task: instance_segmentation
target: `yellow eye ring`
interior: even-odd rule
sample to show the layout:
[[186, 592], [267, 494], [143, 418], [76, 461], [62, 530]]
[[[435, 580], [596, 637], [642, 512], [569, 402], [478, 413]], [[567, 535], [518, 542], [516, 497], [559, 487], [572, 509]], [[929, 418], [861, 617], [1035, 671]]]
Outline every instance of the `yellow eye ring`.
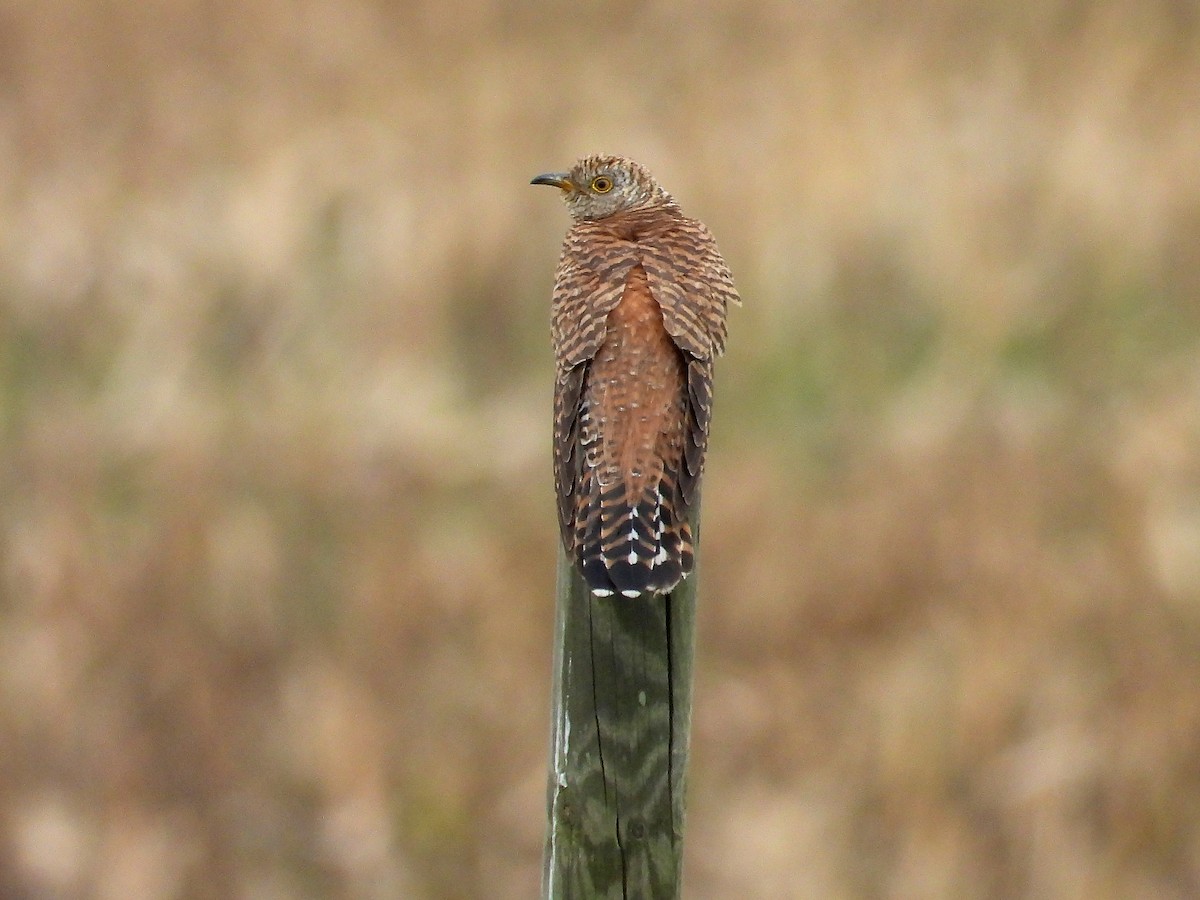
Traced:
[[592, 180], [590, 187], [594, 192], [602, 194], [609, 192], [613, 187], [613, 183], [612, 179], [606, 176], [598, 176]]

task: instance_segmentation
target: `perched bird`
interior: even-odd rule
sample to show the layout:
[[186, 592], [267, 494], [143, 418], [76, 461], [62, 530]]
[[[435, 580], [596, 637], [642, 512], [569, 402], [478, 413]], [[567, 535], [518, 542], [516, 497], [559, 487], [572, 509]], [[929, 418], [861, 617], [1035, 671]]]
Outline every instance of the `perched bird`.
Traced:
[[552, 333], [557, 369], [554, 402], [554, 466], [560, 528], [564, 546], [595, 595], [668, 593], [691, 571], [695, 562], [689, 512], [697, 499], [709, 431], [714, 358], [725, 350], [727, 305], [740, 302], [730, 271], [705, 225], [684, 215], [674, 200], [639, 163], [617, 156], [590, 156], [579, 161], [569, 172], [538, 175], [530, 183], [558, 187], [574, 221], [566, 236], [553, 290]]

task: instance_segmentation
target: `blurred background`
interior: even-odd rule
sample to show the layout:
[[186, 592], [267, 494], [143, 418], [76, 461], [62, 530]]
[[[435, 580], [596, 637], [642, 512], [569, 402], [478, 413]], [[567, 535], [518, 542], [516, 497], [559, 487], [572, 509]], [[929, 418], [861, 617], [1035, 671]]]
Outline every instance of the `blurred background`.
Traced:
[[862, 0], [569, 3], [348, 0], [4, 0], [0, 8], [0, 890], [3, 898], [524, 898], [537, 896], [543, 835], [556, 528], [550, 474], [549, 289], [567, 217], [555, 193], [527, 180], [601, 150], [636, 157], [715, 232], [743, 295], [720, 367], [705, 495], [697, 683], [685, 880], [688, 898], [1186, 898], [1200, 892], [1200, 8], [1186, 0]]

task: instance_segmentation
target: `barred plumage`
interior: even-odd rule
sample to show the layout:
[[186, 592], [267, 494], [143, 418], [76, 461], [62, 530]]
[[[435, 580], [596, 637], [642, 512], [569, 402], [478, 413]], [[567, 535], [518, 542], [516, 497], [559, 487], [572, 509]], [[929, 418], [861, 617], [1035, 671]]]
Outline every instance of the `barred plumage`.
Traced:
[[711, 412], [713, 360], [725, 350], [727, 305], [740, 302], [728, 268], [704, 224], [684, 216], [675, 202], [639, 164], [625, 158], [592, 156], [582, 160], [568, 173], [537, 176], [532, 183], [559, 186], [573, 218], [556, 274], [552, 310], [552, 333], [557, 369], [554, 410], [554, 465], [561, 538], [594, 594], [635, 596], [670, 592], [694, 567], [690, 515], [702, 474]]

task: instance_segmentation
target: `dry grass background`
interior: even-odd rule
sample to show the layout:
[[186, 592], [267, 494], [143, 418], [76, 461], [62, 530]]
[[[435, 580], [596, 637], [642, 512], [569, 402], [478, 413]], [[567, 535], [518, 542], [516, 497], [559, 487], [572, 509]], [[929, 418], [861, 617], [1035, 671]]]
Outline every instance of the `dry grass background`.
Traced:
[[1200, 13], [1186, 0], [967, 0], [566, 4], [352, 0], [5, 2], [0, 22], [0, 896], [18, 898], [522, 898], [536, 895], [543, 824], [555, 530], [549, 481], [548, 291], [566, 213], [528, 177], [600, 149], [639, 157], [718, 237], [745, 296], [721, 367], [707, 492], [686, 892], [690, 898], [1182, 898], [1200, 895]]

